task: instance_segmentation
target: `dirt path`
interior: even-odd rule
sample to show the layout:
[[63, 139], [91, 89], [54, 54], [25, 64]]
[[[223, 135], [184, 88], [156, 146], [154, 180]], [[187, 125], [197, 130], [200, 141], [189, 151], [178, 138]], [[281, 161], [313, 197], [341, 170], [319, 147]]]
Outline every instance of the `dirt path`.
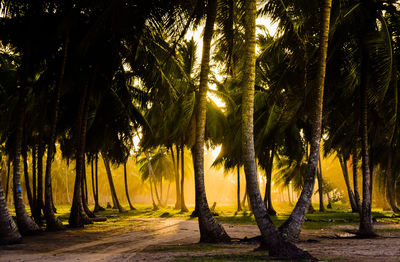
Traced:
[[[166, 261], [173, 260], [177, 257], [213, 255], [218, 254], [252, 254], [256, 244], [238, 244], [213, 248], [189, 250], [190, 248], [165, 251], [159, 248], [163, 246], [189, 245], [198, 242], [199, 238], [198, 225], [196, 220], [189, 220], [164, 218], [132, 218], [130, 228], [122, 227], [104, 228], [103, 232], [94, 231], [89, 227], [82, 230], [70, 230], [54, 233], [44, 233], [38, 236], [26, 237], [22, 243], [17, 245], [0, 247], [0, 261], [133, 261]], [[382, 233], [382, 237], [375, 239], [334, 239], [336, 231], [332, 230], [305, 230], [302, 236], [302, 241], [297, 245], [320, 259], [339, 259], [347, 261], [400, 261], [400, 231]], [[231, 237], [235, 238], [252, 237], [258, 235], [258, 228], [254, 225], [224, 225]], [[351, 229], [347, 225], [345, 229], [339, 227], [334, 230], [346, 230]]]

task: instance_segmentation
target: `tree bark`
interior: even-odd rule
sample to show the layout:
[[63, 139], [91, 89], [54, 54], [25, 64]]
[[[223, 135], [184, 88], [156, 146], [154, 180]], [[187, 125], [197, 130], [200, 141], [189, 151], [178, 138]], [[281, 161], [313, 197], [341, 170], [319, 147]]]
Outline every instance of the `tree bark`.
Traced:
[[359, 234], [365, 237], [372, 236], [376, 235], [373, 228], [371, 209], [370, 175], [369, 158], [368, 133], [368, 100], [367, 95], [368, 77], [368, 53], [365, 48], [363, 42], [361, 45], [362, 54], [361, 71], [360, 98], [361, 102], [361, 109], [361, 145], [362, 167], [363, 196], [360, 215], [360, 225], [358, 234]]
[[102, 211], [106, 210], [99, 204], [99, 196], [98, 179], [98, 153], [96, 153], [95, 158], [95, 182], [96, 192], [95, 203], [94, 212]]
[[40, 113], [39, 127], [38, 140], [37, 173], [37, 199], [35, 208], [35, 212], [33, 214], [35, 222], [39, 225], [42, 225], [43, 221], [42, 220], [42, 210], [44, 209], [43, 194], [43, 160], [45, 149], [44, 136], [45, 130], [44, 130], [46, 115], [47, 117], [47, 110], [48, 92], [48, 88], [46, 88], [44, 98], [42, 104], [43, 104], [42, 109]]
[[5, 193], [5, 198], [6, 204], [8, 199], [9, 186], [11, 166], [11, 157], [9, 154], [7, 162], [7, 177]]
[[181, 196], [180, 189], [179, 176], [177, 160], [175, 160], [175, 154], [174, 156], [173, 146], [170, 147], [170, 152], [172, 160], [174, 165], [175, 173], [175, 177], [176, 195], [176, 201], [174, 209], [178, 210], [181, 209]]
[[72, 203], [71, 202], [69, 194], [69, 187], [68, 183], [69, 185], [68, 178], [68, 170], [69, 164], [67, 160], [66, 167], [65, 175], [66, 181], [66, 191], [68, 203]]
[[20, 178], [21, 177], [20, 160], [22, 141], [23, 129], [25, 118], [25, 101], [24, 103], [26, 92], [27, 71], [26, 64], [23, 68], [23, 82], [21, 86], [19, 86], [19, 93], [18, 106], [17, 117], [16, 121], [17, 125], [15, 139], [15, 146], [13, 158], [13, 166], [14, 170], [13, 177], [13, 193], [15, 210], [17, 218], [17, 223], [19, 231], [22, 235], [27, 235], [36, 233], [40, 230], [39, 226], [35, 223], [27, 213], [23, 201], [21, 185]]
[[269, 167], [267, 181], [268, 179], [268, 206], [267, 211], [270, 215], [275, 216], [277, 212], [275, 210], [273, 207], [272, 202], [272, 175], [273, 163], [275, 152], [275, 146], [273, 145], [271, 152], [270, 158], [270, 162]]
[[29, 179], [28, 166], [27, 153], [25, 149], [22, 153], [24, 170], [25, 188], [26, 188], [28, 200], [31, 211], [32, 212], [33, 212], [34, 206], [33, 202], [32, 193], [29, 182]]
[[395, 184], [395, 189], [398, 189], [394, 191], [395, 199], [396, 202], [399, 207], [400, 205], [400, 180], [399, 180], [395, 183], [396, 185]]
[[108, 179], [112, 196], [113, 200], [113, 202], [114, 200], [117, 208], [118, 208], [119, 212], [126, 212], [126, 210], [121, 206], [117, 197], [116, 191], [114, 185], [110, 167], [108, 157], [104, 154], [102, 154], [103, 158], [103, 161], [105, 166]]
[[351, 206], [352, 212], [359, 212], [355, 199], [355, 197], [350, 185], [350, 182], [348, 173], [347, 162], [344, 156], [338, 153], [337, 155], [339, 160], [344, 178], [346, 186], [348, 192], [349, 200]]
[[230, 238], [222, 226], [222, 225], [217, 222], [210, 211], [206, 195], [204, 181], [204, 144], [206, 117], [206, 111], [208, 82], [210, 67], [210, 56], [211, 42], [214, 30], [214, 23], [216, 18], [217, 8], [217, 0], [208, 0], [206, 24], [204, 31], [202, 56], [200, 74], [200, 80], [199, 89], [196, 95], [197, 102], [196, 118], [195, 143], [193, 148], [194, 154], [195, 187], [196, 197], [196, 207], [198, 211], [200, 235], [200, 242], [229, 242]]
[[357, 207], [360, 213], [361, 211], [361, 200], [359, 192], [358, 183], [358, 157], [357, 150], [357, 146], [356, 142], [353, 146], [353, 151], [352, 155], [353, 159], [352, 160], [353, 178], [353, 183], [355, 200]]
[[[91, 219], [95, 218], [95, 216], [93, 212], [91, 212], [88, 206], [88, 196], [87, 187], [86, 168], [86, 164], [83, 165], [82, 178], [81, 189], [82, 201], [83, 209], [87, 216]], [[85, 158], [84, 156], [84, 163], [86, 163]], [[94, 221], [93, 219], [92, 221]]]
[[93, 200], [96, 201], [95, 199], [96, 199], [95, 181], [94, 168], [94, 160], [93, 156], [90, 160], [91, 172], [91, 182], [92, 188]]
[[88, 110], [89, 104], [88, 94], [89, 92], [89, 87], [85, 86], [81, 93], [79, 106], [77, 119], [77, 123], [75, 126], [75, 132], [76, 140], [75, 144], [76, 156], [76, 174], [74, 188], [73, 201], [70, 214], [69, 221], [69, 225], [73, 228], [78, 227], [82, 227], [86, 224], [91, 224], [92, 222], [84, 210], [82, 200], [82, 180], [84, 160], [84, 154], [86, 146], [86, 141], [87, 115], [85, 116]]
[[88, 191], [87, 182], [86, 169], [86, 165], [85, 163], [84, 168], [83, 176], [82, 187], [83, 185], [82, 190], [84, 190], [83, 194], [83, 198], [84, 202], [83, 202], [87, 207], [88, 203]]
[[158, 192], [156, 184], [156, 177], [154, 171], [152, 167], [151, 161], [147, 151], [145, 151], [145, 156], [147, 160], [148, 164], [149, 172], [150, 175], [153, 179], [154, 189], [156, 197], [158, 204], [156, 205], [161, 206], [163, 206], [162, 205]]
[[242, 208], [240, 200], [240, 166], [238, 165], [236, 166], [237, 170], [237, 212], [243, 211], [242, 210]]
[[299, 236], [305, 219], [305, 215], [310, 204], [315, 182], [315, 177], [317, 170], [319, 157], [322, 122], [323, 98], [325, 78], [326, 68], [326, 62], [328, 46], [328, 42], [330, 18], [332, 0], [321, 1], [321, 10], [322, 16], [320, 36], [320, 44], [318, 60], [318, 67], [316, 89], [314, 93], [313, 103], [314, 103], [311, 117], [312, 121], [310, 156], [309, 155], [308, 166], [303, 188], [298, 201], [292, 213], [289, 218], [280, 228], [283, 236], [289, 240], [296, 240]]
[[266, 186], [265, 190], [264, 203], [267, 209], [268, 214], [271, 216], [276, 216], [276, 212], [273, 207], [272, 202], [271, 192], [272, 186], [272, 176], [273, 160], [275, 152], [274, 146], [272, 146], [272, 149], [267, 151], [266, 168]]
[[317, 171], [318, 184], [319, 198], [319, 211], [321, 212], [325, 212], [325, 210], [323, 198], [323, 183], [322, 172], [321, 161], [321, 157], [319, 157], [319, 169]]
[[256, 17], [257, 15], [256, 0], [246, 0], [244, 3], [244, 10], [245, 46], [243, 56], [244, 61], [242, 85], [242, 142], [242, 158], [245, 170], [247, 191], [250, 199], [250, 203], [258, 226], [261, 232], [263, 242], [268, 249], [271, 256], [275, 256], [283, 258], [306, 258], [311, 260], [312, 258], [308, 253], [299, 249], [292, 244], [284, 240], [271, 220], [268, 214], [260, 194], [259, 186], [257, 178], [257, 172], [254, 142], [254, 124], [253, 120], [254, 110], [255, 74], [256, 54]]
[[129, 206], [131, 210], [136, 210], [136, 208], [134, 208], [130, 200], [129, 192], [128, 187], [127, 176], [127, 172], [126, 161], [124, 164], [124, 174], [125, 190], [127, 199]]
[[14, 222], [14, 221], [10, 215], [7, 205], [6, 200], [4, 193], [1, 178], [0, 181], [0, 245], [5, 245], [12, 244], [20, 242], [22, 238]]
[[56, 231], [65, 229], [61, 221], [55, 216], [54, 212], [52, 195], [51, 176], [51, 171], [52, 163], [53, 159], [56, 139], [56, 130], [58, 118], [58, 114], [62, 87], [63, 83], [66, 64], [68, 54], [69, 38], [69, 34], [67, 33], [65, 38], [64, 47], [64, 51], [62, 63], [59, 77], [55, 92], [55, 100], [54, 108], [52, 112], [52, 116], [49, 141], [48, 146], [46, 166], [45, 179], [45, 199], [44, 214], [46, 221], [46, 229], [49, 231]]
[[181, 212], [188, 212], [188, 210], [185, 204], [184, 191], [184, 174], [185, 176], [184, 167], [184, 145], [182, 145], [181, 148]]
[[31, 209], [32, 215], [35, 218], [34, 213], [36, 209], [37, 201], [37, 195], [36, 182], [37, 184], [36, 178], [37, 180], [36, 171], [36, 144], [33, 144], [32, 147], [32, 194], [33, 209]]

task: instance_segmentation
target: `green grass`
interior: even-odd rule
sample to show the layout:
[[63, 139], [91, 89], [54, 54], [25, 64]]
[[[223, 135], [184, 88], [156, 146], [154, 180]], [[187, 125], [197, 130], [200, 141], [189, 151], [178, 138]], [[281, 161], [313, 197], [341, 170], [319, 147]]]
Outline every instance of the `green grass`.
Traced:
[[[178, 210], [174, 210], [172, 207], [164, 208], [154, 211], [150, 205], [142, 205], [136, 204], [137, 210], [132, 211], [125, 207], [128, 211], [124, 213], [119, 213], [118, 210], [110, 209], [97, 213], [98, 216], [107, 218], [107, 222], [95, 223], [95, 228], [100, 230], [119, 227], [130, 226], [132, 221], [142, 218], [155, 218], [194, 219], [190, 217], [191, 211], [183, 213]], [[351, 213], [351, 210], [342, 205], [334, 205], [334, 209], [330, 209], [323, 213], [317, 211], [312, 214], [307, 214], [303, 229], [314, 229], [314, 230], [326, 228], [335, 225], [356, 225], [360, 222], [358, 213]], [[250, 211], [246, 210], [240, 212], [236, 212], [236, 206], [217, 206], [215, 211], [218, 215], [217, 220], [223, 223], [239, 225], [244, 224], [255, 224], [255, 220], [253, 215]], [[378, 209], [374, 209], [372, 213], [375, 219], [381, 223], [385, 223], [400, 224], [400, 217], [393, 217], [393, 212], [389, 211], [382, 211]], [[276, 226], [280, 226], [288, 217], [293, 207], [288, 206], [284, 207], [279, 207], [277, 216], [271, 218]], [[70, 205], [57, 205], [57, 215], [64, 224], [68, 224], [70, 209]], [[14, 208], [10, 208], [11, 215], [15, 216]], [[386, 229], [382, 231], [397, 231], [400, 229]], [[30, 213], [29, 207], [27, 210]], [[93, 228], [93, 225], [88, 226]]]

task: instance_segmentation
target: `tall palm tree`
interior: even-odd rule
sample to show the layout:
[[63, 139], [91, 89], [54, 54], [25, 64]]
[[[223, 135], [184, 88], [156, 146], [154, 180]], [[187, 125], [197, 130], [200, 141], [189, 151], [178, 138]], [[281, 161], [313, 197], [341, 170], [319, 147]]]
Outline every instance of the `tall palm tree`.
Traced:
[[321, 12], [322, 18], [320, 32], [320, 41], [318, 61], [318, 74], [314, 93], [315, 95], [312, 116], [312, 122], [310, 155], [308, 161], [308, 167], [302, 192], [296, 205], [289, 218], [280, 228], [280, 230], [285, 237], [290, 240], [294, 240], [298, 238], [305, 219], [306, 212], [311, 202], [315, 180], [316, 173], [318, 168], [318, 164], [320, 151], [320, 143], [322, 132], [322, 117], [323, 99], [325, 80], [326, 64], [330, 18], [332, 1], [330, 0], [324, 0], [321, 4]]
[[210, 56], [211, 42], [214, 30], [214, 24], [217, 13], [217, 0], [208, 0], [206, 24], [204, 31], [202, 57], [201, 61], [200, 80], [199, 88], [196, 97], [197, 102], [196, 115], [195, 143], [193, 147], [193, 159], [195, 175], [196, 206], [198, 211], [200, 234], [200, 242], [226, 242], [230, 241], [230, 238], [221, 225], [214, 218], [209, 208], [206, 196], [204, 181], [204, 145], [205, 135], [206, 115], [207, 95], [210, 66]]
[[289, 258], [304, 258], [313, 259], [308, 253], [299, 249], [292, 244], [284, 240], [280, 235], [277, 229], [273, 224], [267, 212], [261, 197], [258, 184], [255, 157], [253, 126], [254, 98], [255, 71], [256, 59], [255, 51], [256, 47], [256, 37], [255, 33], [256, 25], [256, 17], [257, 13], [255, 0], [245, 1], [245, 40], [246, 46], [243, 59], [245, 64], [244, 69], [242, 83], [242, 151], [246, 177], [247, 191], [249, 195], [251, 206], [258, 226], [261, 232], [263, 241], [268, 248], [270, 255], [275, 256]]

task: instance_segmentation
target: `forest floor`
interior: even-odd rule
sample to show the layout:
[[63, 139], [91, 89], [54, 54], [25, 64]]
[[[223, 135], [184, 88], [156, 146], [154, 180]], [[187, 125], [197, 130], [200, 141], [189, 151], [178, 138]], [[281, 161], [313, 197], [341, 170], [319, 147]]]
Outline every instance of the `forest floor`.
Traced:
[[[258, 247], [258, 243], [240, 241], [239, 239], [255, 237], [260, 234], [250, 214], [244, 213], [229, 216], [230, 212], [222, 211], [218, 218], [223, 224], [227, 232], [234, 240], [232, 244], [198, 244], [199, 234], [197, 219], [192, 219], [171, 209], [166, 209], [155, 212], [147, 209], [119, 214], [111, 209], [99, 214], [108, 218], [107, 222], [98, 222], [83, 229], [70, 229], [60, 232], [45, 232], [35, 236], [24, 237], [21, 244], [0, 247], [0, 261], [39, 261], [43, 262], [52, 261], [249, 261], [272, 260], [265, 251], [253, 251]], [[400, 261], [400, 219], [392, 216], [390, 212], [373, 213], [376, 219], [375, 228], [380, 237], [372, 239], [357, 239], [350, 232], [357, 230], [357, 215], [342, 211], [330, 211], [326, 213], [316, 213], [308, 215], [300, 241], [296, 244], [301, 248], [307, 250], [314, 256], [321, 260], [328, 261]], [[285, 214], [273, 220], [278, 224], [284, 220]], [[61, 218], [65, 220], [66, 216], [61, 209]]]

